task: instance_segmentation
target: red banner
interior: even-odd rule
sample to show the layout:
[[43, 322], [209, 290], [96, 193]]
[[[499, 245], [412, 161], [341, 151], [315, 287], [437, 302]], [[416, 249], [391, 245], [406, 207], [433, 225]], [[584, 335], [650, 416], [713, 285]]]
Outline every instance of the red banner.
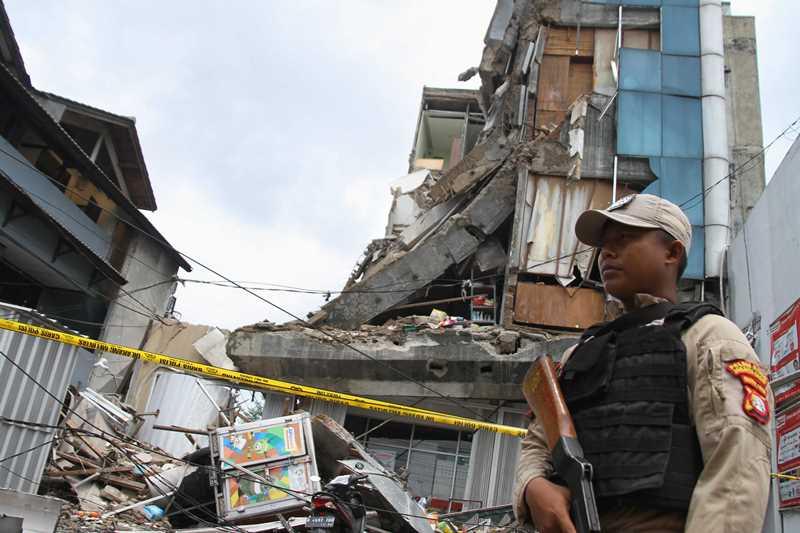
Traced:
[[[798, 330], [800, 330], [800, 300], [798, 300], [770, 326], [770, 350], [771, 380], [774, 381], [791, 375], [800, 373], [800, 346], [798, 342]], [[775, 398], [776, 405], [780, 405], [793, 397], [800, 395], [800, 381], [796, 380], [790, 383], [777, 387], [773, 391]]]

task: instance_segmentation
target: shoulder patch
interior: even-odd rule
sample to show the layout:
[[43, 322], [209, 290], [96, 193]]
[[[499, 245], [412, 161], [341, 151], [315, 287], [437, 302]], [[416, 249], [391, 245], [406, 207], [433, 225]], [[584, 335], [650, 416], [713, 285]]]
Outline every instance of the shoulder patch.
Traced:
[[769, 420], [770, 416], [767, 395], [768, 395], [767, 388], [768, 380], [757, 363], [742, 359], [730, 361], [726, 366], [727, 372], [739, 379], [744, 389], [744, 398], [742, 408], [745, 414], [761, 424], [766, 424]]

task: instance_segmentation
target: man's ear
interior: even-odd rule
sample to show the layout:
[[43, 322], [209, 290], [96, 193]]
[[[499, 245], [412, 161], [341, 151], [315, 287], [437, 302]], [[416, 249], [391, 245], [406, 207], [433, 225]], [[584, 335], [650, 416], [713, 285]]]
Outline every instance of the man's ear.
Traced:
[[679, 266], [683, 257], [686, 253], [685, 247], [679, 240], [674, 240], [667, 245], [667, 253], [666, 260], [667, 264], [674, 264], [677, 266]]

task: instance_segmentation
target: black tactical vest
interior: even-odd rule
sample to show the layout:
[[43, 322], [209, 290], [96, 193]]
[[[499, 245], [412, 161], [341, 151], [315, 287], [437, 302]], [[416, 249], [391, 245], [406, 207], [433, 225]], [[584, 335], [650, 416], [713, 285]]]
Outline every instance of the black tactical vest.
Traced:
[[560, 383], [587, 460], [593, 465], [596, 496], [601, 511], [618, 504], [687, 511], [692, 493], [702, 468], [702, 458], [695, 429], [690, 423], [688, 408], [686, 348], [681, 339], [681, 332], [707, 314], [723, 314], [715, 306], [708, 304], [663, 304], [649, 306], [626, 314], [614, 321], [589, 328], [563, 368]]

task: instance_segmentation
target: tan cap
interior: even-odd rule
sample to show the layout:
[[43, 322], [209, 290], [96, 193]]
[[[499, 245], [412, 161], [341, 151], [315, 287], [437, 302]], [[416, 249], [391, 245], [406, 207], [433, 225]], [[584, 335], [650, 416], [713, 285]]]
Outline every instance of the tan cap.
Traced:
[[668, 233], [683, 244], [688, 255], [691, 243], [692, 231], [690, 222], [681, 209], [673, 203], [654, 195], [646, 194], [633, 194], [619, 199], [607, 208], [603, 210], [587, 210], [580, 215], [576, 223], [575, 232], [579, 240], [590, 246], [600, 246], [602, 234], [606, 223], [610, 220], [629, 226], [643, 228], [662, 229]]

